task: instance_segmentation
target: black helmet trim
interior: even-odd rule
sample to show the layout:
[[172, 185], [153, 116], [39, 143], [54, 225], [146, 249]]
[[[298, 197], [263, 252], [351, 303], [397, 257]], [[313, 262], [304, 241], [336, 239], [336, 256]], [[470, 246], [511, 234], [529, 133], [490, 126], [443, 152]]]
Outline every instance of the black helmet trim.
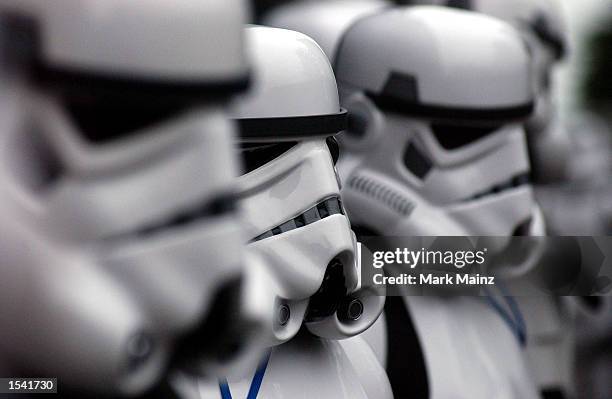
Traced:
[[533, 100], [527, 103], [504, 107], [492, 108], [465, 108], [423, 103], [419, 99], [417, 80], [412, 76], [392, 72], [382, 91], [378, 94], [366, 90], [365, 95], [381, 109], [395, 113], [424, 118], [472, 122], [497, 122], [528, 118], [534, 110]]
[[378, 108], [395, 113], [402, 114], [413, 117], [419, 117], [438, 120], [448, 120], [470, 122], [480, 122], [484, 123], [509, 121], [526, 119], [531, 115], [534, 109], [534, 102], [514, 106], [495, 108], [465, 108], [434, 105], [412, 102], [406, 100], [391, 96], [366, 93], [369, 99], [373, 101]]
[[49, 64], [41, 58], [42, 52], [39, 26], [36, 19], [24, 13], [5, 12], [0, 15], [0, 24], [2, 31], [0, 38], [0, 50], [5, 61], [39, 85], [53, 88], [63, 92], [117, 98], [126, 101], [158, 100], [183, 103], [227, 96], [247, 90], [250, 82], [250, 75], [248, 71], [231, 77], [211, 77], [204, 80], [193, 79], [177, 80], [158, 78], [144, 78], [129, 74], [96, 72], [85, 68]]
[[325, 137], [334, 135], [346, 129], [348, 124], [348, 115], [346, 109], [341, 109], [338, 113], [334, 114], [301, 116], [285, 117], [257, 118], [244, 118], [236, 119], [240, 129], [240, 135], [242, 139], [273, 140], [293, 140], [310, 137]]
[[468, 122], [489, 123], [510, 121], [527, 119], [532, 113], [534, 109], [534, 103], [530, 102], [525, 104], [500, 108], [464, 108], [433, 105], [412, 102], [384, 95], [379, 95], [366, 93], [369, 99], [373, 101], [378, 108], [392, 112], [413, 117], [420, 117], [435, 120], [448, 120]]
[[381, 109], [400, 114], [404, 114], [409, 116], [440, 120], [447, 120], [471, 122], [500, 122], [525, 119], [531, 115], [534, 109], [533, 101], [512, 106], [492, 108], [488, 107], [476, 108], [466, 108], [424, 103], [420, 101], [417, 78], [412, 75], [392, 71], [380, 93], [365, 90], [365, 95]]
[[33, 77], [37, 83], [68, 93], [91, 95], [95, 95], [99, 97], [117, 97], [123, 101], [136, 101], [147, 100], [175, 102], [196, 102], [205, 101], [212, 98], [226, 97], [246, 90], [251, 82], [249, 73], [229, 78], [221, 78], [209, 81], [188, 81], [182, 80], [178, 81], [141, 78], [135, 76], [102, 74], [94, 72], [87, 72], [76, 69], [53, 67], [37, 63], [33, 67]]

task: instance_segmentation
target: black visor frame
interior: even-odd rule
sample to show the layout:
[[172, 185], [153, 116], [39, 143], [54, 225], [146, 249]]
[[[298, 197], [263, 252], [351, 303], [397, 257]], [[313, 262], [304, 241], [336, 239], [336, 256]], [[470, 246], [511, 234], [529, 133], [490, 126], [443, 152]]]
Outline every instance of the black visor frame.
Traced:
[[250, 72], [248, 68], [230, 76], [208, 76], [188, 78], [159, 76], [155, 77], [145, 77], [134, 74], [111, 70], [101, 71], [86, 67], [48, 62], [43, 56], [43, 44], [38, 20], [26, 13], [14, 12], [1, 12], [0, 17], [0, 26], [2, 26], [2, 37], [0, 37], [0, 50], [2, 57], [11, 68], [17, 69], [37, 85], [51, 89], [67, 96], [83, 96], [113, 99], [121, 103], [139, 103], [156, 102], [178, 104], [193, 104], [226, 99], [235, 94], [246, 91], [250, 84]]
[[239, 129], [241, 139], [251, 141], [294, 141], [307, 138], [322, 137], [327, 137], [332, 136], [346, 129], [348, 125], [348, 112], [344, 109], [340, 109], [338, 113], [334, 114], [282, 117], [260, 118], [242, 118], [236, 119]]

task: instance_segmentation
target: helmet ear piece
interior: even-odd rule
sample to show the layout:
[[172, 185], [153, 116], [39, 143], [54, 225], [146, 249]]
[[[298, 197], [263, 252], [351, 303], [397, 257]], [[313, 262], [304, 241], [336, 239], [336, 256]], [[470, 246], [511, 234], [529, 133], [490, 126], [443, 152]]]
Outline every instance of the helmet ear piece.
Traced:
[[348, 110], [348, 127], [342, 135], [342, 145], [353, 150], [357, 150], [364, 149], [376, 144], [378, 137], [384, 129], [384, 116], [378, 109], [374, 103], [362, 93], [356, 93], [351, 95], [343, 102], [343, 106]]

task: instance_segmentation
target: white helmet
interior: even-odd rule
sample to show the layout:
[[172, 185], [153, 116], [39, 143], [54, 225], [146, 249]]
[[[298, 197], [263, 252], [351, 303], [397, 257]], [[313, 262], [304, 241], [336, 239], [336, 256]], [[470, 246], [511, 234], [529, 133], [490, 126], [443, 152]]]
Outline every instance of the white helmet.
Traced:
[[[558, 0], [515, 0], [511, 2], [500, 0], [426, 0], [426, 2], [441, 5], [480, 12], [506, 21], [515, 26], [525, 37], [537, 61], [542, 63], [541, 68], [550, 70], [554, 63], [564, 58], [568, 50], [567, 28], [564, 21], [560, 4]], [[537, 76], [544, 79], [540, 82], [545, 83], [545, 76]]]
[[[51, 75], [55, 79], [65, 77], [71, 82], [82, 83], [84, 78], [107, 78], [111, 81], [89, 80], [88, 84], [101, 84], [138, 83], [147, 84], [146, 90], [160, 89], [165, 94], [175, 93], [201, 95], [203, 86], [209, 94], [215, 88], [244, 86], [248, 77], [248, 67], [243, 50], [242, 32], [237, 29], [246, 19], [246, 5], [240, 0], [223, 1], [213, 0], [204, 5], [188, 0], [178, 0], [171, 3], [147, 1], [133, 2], [98, 0], [62, 0], [53, 7], [41, 0], [2, 0], [3, 13], [2, 19], [8, 34], [16, 34], [13, 44], [19, 44], [19, 53], [27, 57], [47, 76]], [[223, 37], [223, 45], [219, 46], [219, 37]]]
[[553, 97], [553, 72], [556, 65], [563, 60], [568, 52], [568, 36], [559, 0], [425, 0], [430, 4], [438, 4], [480, 12], [509, 22], [519, 30], [529, 45], [533, 70], [533, 82], [536, 93], [535, 111], [526, 124], [534, 171], [537, 179], [551, 180], [562, 178], [568, 171], [566, 170], [571, 145], [567, 132], [554, 121], [556, 108]]
[[241, 198], [248, 231], [252, 239], [249, 249], [262, 255], [266, 268], [263, 273], [275, 288], [277, 317], [269, 333], [269, 345], [275, 345], [288, 340], [296, 334], [305, 320], [307, 328], [314, 334], [329, 338], [345, 338], [362, 332], [374, 322], [382, 310], [385, 297], [372, 295], [370, 289], [359, 286], [357, 244], [340, 199], [340, 187], [328, 145], [335, 145], [327, 139], [345, 128], [346, 112], [340, 109], [336, 84], [329, 61], [313, 40], [299, 33], [281, 29], [250, 27], [247, 32], [254, 70], [254, 88], [235, 105], [234, 114], [240, 125], [242, 137], [240, 147], [247, 173], [240, 178]]
[[304, 0], [277, 7], [264, 16], [263, 23], [265, 25], [294, 30], [300, 32], [308, 32], [309, 36], [318, 43], [332, 62], [343, 34], [353, 22], [363, 17], [392, 7], [392, 3], [386, 0]]
[[533, 106], [528, 51], [513, 28], [504, 23], [483, 15], [436, 7], [419, 6], [382, 11], [354, 21], [343, 35], [334, 60], [343, 105], [350, 111], [349, 128], [342, 137], [343, 151], [337, 166], [345, 183], [342, 194], [352, 222], [386, 235], [509, 235], [533, 225], [528, 222], [534, 213], [534, 204], [527, 177], [529, 168], [522, 121], [529, 116]]
[[223, 108], [229, 96], [246, 87], [248, 67], [243, 53], [242, 30], [246, 12], [242, 1], [176, 1], [172, 2], [105, 0], [0, 0], [0, 18], [6, 78], [0, 106], [0, 297], [0, 362], [8, 371], [57, 376], [66, 389], [81, 389], [123, 395], [135, 394], [153, 386], [171, 359], [175, 366], [206, 374], [242, 355], [252, 342], [246, 335], [262, 323], [257, 302], [245, 297], [241, 288], [243, 236], [235, 210], [233, 128]]

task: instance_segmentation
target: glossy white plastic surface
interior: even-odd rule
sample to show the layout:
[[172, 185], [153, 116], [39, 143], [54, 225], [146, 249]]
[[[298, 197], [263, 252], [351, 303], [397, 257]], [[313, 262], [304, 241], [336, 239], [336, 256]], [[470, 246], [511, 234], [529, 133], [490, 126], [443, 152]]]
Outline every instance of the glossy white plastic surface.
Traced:
[[263, 18], [264, 25], [293, 30], [307, 34], [319, 44], [333, 64], [338, 45], [344, 33], [357, 20], [392, 6], [392, 3], [385, 0], [301, 0], [282, 5], [275, 8]]
[[340, 111], [337, 86], [330, 63], [320, 47], [310, 38], [298, 32], [282, 29], [253, 26], [246, 29], [247, 46], [253, 67], [253, 84], [250, 91], [236, 101], [233, 110], [234, 118], [264, 118], [323, 115], [336, 114]]
[[210, 0], [198, 2], [187, 0], [164, 2], [153, 0], [126, 1], [120, 0], [56, 0], [51, 7], [47, 1], [35, 0], [1, 0], [0, 5], [3, 10], [19, 14], [33, 20], [41, 38], [41, 60], [50, 67], [141, 80], [149, 79], [179, 83], [207, 83], [246, 78], [247, 70], [241, 28], [247, 17], [247, 8], [244, 0]]
[[[393, 8], [362, 19], [351, 27], [345, 34], [336, 56], [336, 71], [339, 85], [347, 84], [362, 90], [380, 93], [392, 72], [401, 73], [415, 77], [419, 103], [447, 107], [456, 107], [479, 110], [521, 106], [532, 101], [532, 91], [528, 51], [517, 32], [508, 24], [491, 17], [465, 11], [429, 6]], [[477, 46], [465, 45], [471, 41], [477, 41]]]
[[521, 349], [515, 336], [494, 310], [488, 306], [483, 297], [456, 297], [448, 298], [408, 296], [403, 299], [409, 309], [422, 346], [427, 369], [431, 398], [440, 399], [452, 397], [469, 399], [482, 398], [495, 398], [538, 399], [539, 395], [523, 357]]
[[[335, 310], [332, 314], [309, 321], [306, 326], [311, 333], [327, 338], [340, 339], [356, 335], [368, 328], [382, 311], [384, 297], [370, 294], [369, 287], [359, 287], [359, 264], [356, 240], [344, 211], [324, 216], [298, 227], [293, 219], [326, 200], [339, 200], [340, 188], [332, 158], [324, 138], [294, 139], [296, 144], [265, 164], [240, 177], [239, 186], [245, 227], [250, 239], [256, 239], [247, 246], [249, 251], [260, 255], [263, 262], [262, 274], [271, 283], [276, 300], [271, 312], [275, 314], [282, 309], [288, 310], [288, 319], [282, 322], [278, 319], [268, 327], [268, 342], [270, 346], [283, 343], [295, 336], [304, 322], [310, 299], [321, 287], [327, 269], [332, 262], [338, 261], [343, 271], [346, 298], [359, 298], [365, 311], [357, 320], [341, 320]], [[255, 74], [254, 89], [234, 107], [233, 114], [236, 119], [262, 119], [298, 116], [336, 115], [340, 110], [335, 79], [328, 60], [313, 40], [302, 34], [282, 29], [259, 27], [246, 28]], [[275, 139], [282, 142], [285, 138], [280, 132]], [[275, 135], [265, 137], [269, 142]], [[271, 231], [278, 227], [277, 233]]]

